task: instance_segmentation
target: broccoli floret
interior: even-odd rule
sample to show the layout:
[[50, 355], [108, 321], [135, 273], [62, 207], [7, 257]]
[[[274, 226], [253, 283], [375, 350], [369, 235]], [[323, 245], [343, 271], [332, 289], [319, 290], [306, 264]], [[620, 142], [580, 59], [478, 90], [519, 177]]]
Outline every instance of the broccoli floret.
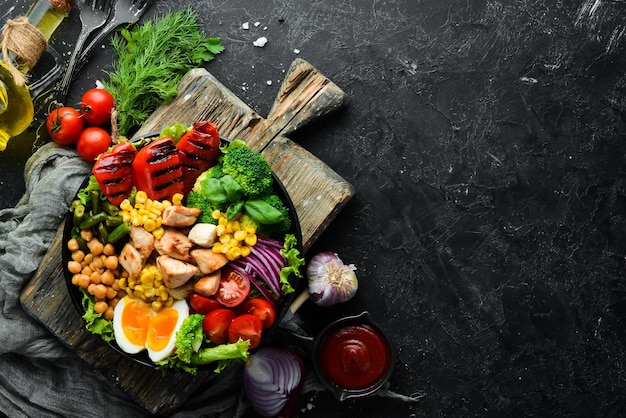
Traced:
[[203, 331], [203, 323], [204, 315], [198, 314], [192, 314], [185, 319], [176, 335], [175, 342], [176, 350], [175, 355], [182, 361], [186, 363], [190, 363], [193, 354], [198, 352], [202, 344], [204, 336]]
[[200, 215], [196, 222], [205, 223], [217, 224], [217, 220], [213, 218], [212, 213], [215, 210], [222, 210], [221, 206], [212, 203], [200, 192], [192, 190], [187, 195], [185, 203], [185, 206], [192, 208], [196, 208], [202, 211]]
[[261, 154], [254, 151], [247, 146], [241, 141], [233, 141], [228, 148], [224, 156], [222, 165], [223, 173], [231, 176], [241, 187], [246, 196], [253, 198], [261, 196], [271, 192], [273, 185], [272, 170], [270, 166]]

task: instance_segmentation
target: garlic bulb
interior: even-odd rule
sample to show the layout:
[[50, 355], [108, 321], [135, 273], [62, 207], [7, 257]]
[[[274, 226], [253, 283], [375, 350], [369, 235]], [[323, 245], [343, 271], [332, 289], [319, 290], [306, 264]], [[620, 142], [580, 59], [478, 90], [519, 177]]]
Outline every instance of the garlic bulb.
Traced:
[[311, 300], [319, 306], [326, 307], [349, 300], [354, 296], [358, 288], [358, 281], [355, 273], [356, 267], [352, 264], [346, 266], [336, 253], [328, 252], [323, 252], [314, 256], [310, 261], [307, 267], [308, 285]]

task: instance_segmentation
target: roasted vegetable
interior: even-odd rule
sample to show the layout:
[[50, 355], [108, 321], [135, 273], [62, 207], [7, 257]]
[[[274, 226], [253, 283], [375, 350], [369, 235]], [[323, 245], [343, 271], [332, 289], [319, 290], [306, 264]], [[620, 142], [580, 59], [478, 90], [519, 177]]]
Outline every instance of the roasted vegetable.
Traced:
[[191, 130], [187, 131], [176, 144], [183, 173], [184, 187], [185, 194], [190, 191], [199, 175], [214, 164], [219, 154], [220, 138], [217, 126], [211, 122], [205, 121], [194, 123]]
[[95, 163], [93, 167], [92, 172], [104, 194], [113, 205], [117, 206], [130, 195], [133, 186], [132, 173], [132, 166], [134, 158], [137, 153], [134, 147], [128, 142], [121, 142], [108, 151], [102, 154]]
[[148, 197], [153, 200], [162, 200], [166, 199], [171, 201], [175, 193], [183, 193], [183, 176], [179, 158], [178, 151], [171, 138], [159, 138], [142, 148], [137, 154], [132, 164], [132, 172], [133, 182], [138, 190], [145, 191]]

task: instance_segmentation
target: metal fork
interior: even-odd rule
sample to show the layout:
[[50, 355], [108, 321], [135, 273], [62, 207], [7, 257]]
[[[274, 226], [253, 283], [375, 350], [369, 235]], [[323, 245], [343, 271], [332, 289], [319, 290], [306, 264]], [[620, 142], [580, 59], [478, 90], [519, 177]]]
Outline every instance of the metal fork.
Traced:
[[69, 60], [65, 74], [61, 81], [57, 87], [57, 99], [63, 101], [67, 95], [70, 83], [77, 69], [76, 67], [80, 58], [83, 47], [89, 36], [92, 32], [105, 24], [110, 13], [111, 9], [110, 0], [82, 0], [80, 7], [80, 18], [82, 25], [79, 35], [75, 44], [73, 52]]
[[82, 51], [78, 68], [85, 64], [89, 57], [97, 46], [101, 45], [108, 35], [121, 25], [126, 25], [136, 23], [145, 12], [151, 4], [152, 0], [116, 0], [113, 9], [113, 13], [111, 19], [103, 26], [89, 43]]

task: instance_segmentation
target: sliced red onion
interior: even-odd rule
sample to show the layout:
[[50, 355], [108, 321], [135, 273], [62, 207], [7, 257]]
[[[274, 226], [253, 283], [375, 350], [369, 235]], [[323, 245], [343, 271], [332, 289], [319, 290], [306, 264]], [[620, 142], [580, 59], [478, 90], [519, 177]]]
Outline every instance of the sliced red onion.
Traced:
[[287, 417], [289, 413], [294, 407], [304, 379], [304, 366], [302, 360], [295, 354], [288, 350], [278, 347], [265, 347], [250, 355], [245, 365], [243, 373], [243, 388], [248, 401], [258, 414], [265, 417], [274, 417], [281, 413]]

